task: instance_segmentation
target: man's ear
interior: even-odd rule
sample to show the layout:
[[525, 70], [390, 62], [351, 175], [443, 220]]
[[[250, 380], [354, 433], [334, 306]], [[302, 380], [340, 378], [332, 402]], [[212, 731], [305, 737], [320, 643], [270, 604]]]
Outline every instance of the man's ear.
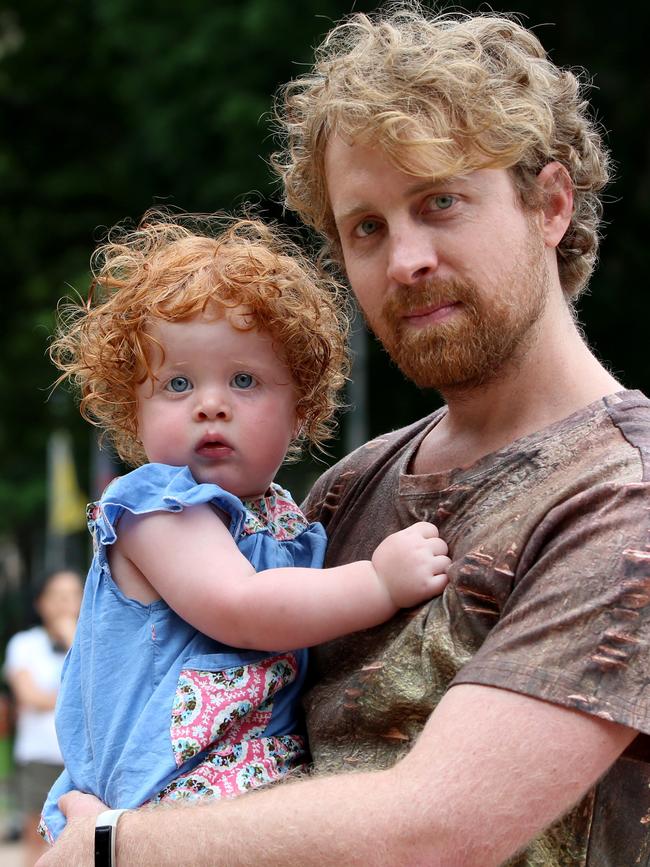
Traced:
[[537, 183], [543, 196], [542, 215], [542, 231], [545, 243], [549, 247], [557, 247], [564, 236], [569, 225], [573, 212], [573, 185], [567, 170], [561, 163], [555, 161], [546, 165], [539, 173], [537, 177]]

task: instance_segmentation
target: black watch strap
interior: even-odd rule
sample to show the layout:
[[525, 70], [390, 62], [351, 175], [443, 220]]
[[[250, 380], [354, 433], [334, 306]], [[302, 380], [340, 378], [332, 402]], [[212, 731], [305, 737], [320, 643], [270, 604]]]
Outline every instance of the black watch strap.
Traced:
[[102, 811], [96, 818], [94, 844], [94, 867], [116, 867], [116, 842], [117, 824], [122, 814], [129, 811], [124, 809]]

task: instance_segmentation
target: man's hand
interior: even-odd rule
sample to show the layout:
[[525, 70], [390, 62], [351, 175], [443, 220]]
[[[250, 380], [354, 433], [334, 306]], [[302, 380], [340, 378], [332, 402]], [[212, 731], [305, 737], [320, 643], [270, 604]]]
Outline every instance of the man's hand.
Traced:
[[71, 791], [62, 796], [58, 801], [58, 805], [60, 809], [69, 821], [78, 818], [89, 816], [96, 816], [108, 808], [103, 802], [93, 795], [76, 791]]
[[94, 863], [94, 818], [107, 808], [105, 804], [92, 795], [76, 791], [71, 791], [62, 796], [57, 804], [68, 820], [66, 828], [58, 839], [56, 845], [40, 858], [35, 867], [91, 867]]
[[94, 867], [94, 829], [95, 817], [86, 815], [80, 818], [71, 819], [54, 846], [36, 862], [36, 867]]

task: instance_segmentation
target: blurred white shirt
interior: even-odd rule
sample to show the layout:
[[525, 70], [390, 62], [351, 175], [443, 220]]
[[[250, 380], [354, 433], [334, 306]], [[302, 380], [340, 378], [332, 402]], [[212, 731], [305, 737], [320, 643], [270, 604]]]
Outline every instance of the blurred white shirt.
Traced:
[[[16, 634], [8, 642], [3, 670], [5, 675], [22, 670], [28, 670], [40, 688], [50, 691], [57, 691], [60, 684], [62, 667], [65, 657], [65, 651], [55, 650], [45, 629], [39, 625], [27, 630]], [[24, 763], [32, 761], [63, 764], [55, 729], [55, 711], [41, 711], [19, 708], [16, 725], [16, 736], [14, 744], [14, 757], [17, 762]]]

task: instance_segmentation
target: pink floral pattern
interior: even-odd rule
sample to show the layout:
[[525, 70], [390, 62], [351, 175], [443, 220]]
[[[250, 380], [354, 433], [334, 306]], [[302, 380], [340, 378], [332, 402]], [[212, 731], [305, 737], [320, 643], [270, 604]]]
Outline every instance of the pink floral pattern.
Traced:
[[271, 719], [274, 694], [296, 679], [299, 665], [294, 654], [288, 653], [265, 658], [253, 664], [237, 666], [219, 671], [184, 669], [180, 675], [172, 710], [170, 731], [173, 751], [177, 767], [181, 767], [200, 752], [208, 750], [203, 761], [189, 773], [174, 780], [152, 801], [187, 799], [207, 797], [230, 797], [278, 778], [299, 764], [304, 759], [304, 742], [297, 736], [261, 737]]
[[305, 746], [302, 738], [295, 736], [245, 738], [237, 743], [214, 749], [208, 752], [205, 759], [190, 772], [175, 779], [149, 803], [159, 803], [169, 801], [232, 798], [252, 789], [265, 785], [280, 778], [290, 771], [298, 768], [305, 760]]
[[278, 485], [272, 484], [267, 495], [257, 499], [241, 500], [247, 512], [242, 531], [246, 534], [252, 534], [266, 530], [277, 540], [283, 541], [295, 538], [306, 529], [309, 525], [305, 517], [289, 493]]

